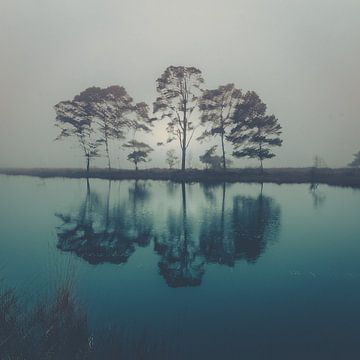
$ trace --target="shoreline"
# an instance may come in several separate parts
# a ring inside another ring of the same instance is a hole
[[[251,168],[220,170],[211,170],[189,169],[183,172],[180,170],[160,169],[154,168],[135,171],[136,170],[114,169],[110,170],[101,168],[95,168],[90,170],[88,175],[84,169],[66,168],[0,168],[0,174],[5,175],[20,176],[31,176],[43,178],[52,178],[56,177],[65,178],[88,178],[114,180],[168,180],[178,182],[227,182],[260,183],[293,184],[313,183],[349,187],[360,188],[360,169],[346,168],[333,169],[329,168],[271,168],[265,169],[263,175],[258,168]]]

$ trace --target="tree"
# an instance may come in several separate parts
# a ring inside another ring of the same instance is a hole
[[[234,84],[228,84],[226,85],[220,86],[216,89],[203,91],[204,92],[199,102],[199,108],[202,114],[201,117],[201,123],[205,126],[210,126],[210,128],[205,130],[198,140],[202,140],[209,137],[219,135],[221,140],[222,158],[222,166],[224,170],[226,168],[225,140],[228,129],[230,129],[232,125],[232,117],[236,107],[240,102],[242,98],[242,91],[236,88]]]
[[[98,156],[99,151],[98,150],[99,143],[95,138],[94,134],[93,119],[91,112],[87,103],[79,101],[62,101],[54,106],[56,114],[56,126],[60,128],[61,132],[55,140],[59,140],[70,137],[75,137],[84,153],[86,160],[86,164],[87,174],[89,171],[91,158]]]
[[[99,87],[91,87],[85,90],[75,97],[74,100],[88,103],[91,114],[97,123],[100,136],[99,142],[104,144],[108,163],[108,168],[111,169],[109,142],[110,139],[125,139],[125,130],[134,129],[135,131],[139,129],[147,131],[150,131],[151,121],[148,114],[149,110],[148,105],[144,103],[134,104],[133,100],[126,91],[124,87],[115,85],[103,89]]]
[[[234,125],[230,132],[228,138],[232,143],[235,149],[232,156],[239,157],[258,158],[260,162],[261,171],[263,171],[263,160],[272,158],[276,155],[270,151],[273,146],[282,146],[282,141],[280,138],[281,132],[281,126],[278,122],[278,119],[273,115],[266,115],[266,106],[255,92],[252,91],[245,94],[242,102],[237,105],[233,117],[233,121]]]
[[[211,169],[217,169],[221,168],[222,162],[222,158],[219,156],[214,154],[217,148],[217,145],[215,145],[210,148],[211,149],[206,150],[204,154],[200,156],[199,157],[200,161],[205,164],[207,170],[210,166]]]
[[[354,158],[353,161],[347,166],[354,167],[360,167],[360,150],[358,153],[354,154]]]
[[[171,149],[166,152],[166,161],[168,164],[170,169],[173,169],[176,164],[178,161],[178,157],[175,153],[175,150],[173,149]]]
[[[200,70],[194,67],[170,66],[165,71],[160,78],[157,79],[157,91],[159,95],[153,105],[154,113],[161,113],[161,119],[168,118],[167,129],[169,134],[168,143],[178,138],[182,154],[181,169],[185,171],[186,163],[186,151],[193,136],[195,128],[190,119],[191,114],[197,106],[198,101],[201,91],[201,85],[203,81],[202,75]]]
[[[136,171],[137,169],[138,171],[138,163],[150,161],[148,158],[149,153],[153,151],[153,147],[152,149],[148,144],[134,140],[130,140],[130,141],[123,145],[123,147],[127,148],[132,149],[131,153],[128,154],[127,158],[129,161],[134,163]]]

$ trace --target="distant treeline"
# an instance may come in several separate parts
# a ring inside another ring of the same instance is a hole
[[[360,187],[360,169],[353,169],[345,168],[335,169],[310,167],[308,168],[268,168],[263,173],[258,169],[254,168],[234,169],[230,169],[225,172],[221,169],[217,170],[207,170],[191,169],[184,171],[173,169],[149,169],[136,171],[132,170],[116,169],[111,170],[95,168],[88,172],[81,169],[16,169],[12,168],[6,169],[0,169],[0,174],[35,176],[45,178],[59,177],[72,178],[92,178],[116,180],[169,180],[177,182],[212,182],[216,183],[229,182],[268,182],[281,184],[290,183],[326,184],[331,185],[355,187]]]
[[[109,168],[111,170],[110,141],[118,140],[124,150],[128,151],[127,159],[134,164],[136,171],[140,163],[149,161],[149,155],[154,149],[149,145],[136,139],[136,133],[141,132],[151,134],[154,123],[158,121],[166,121],[167,143],[177,141],[181,155],[180,160],[175,149],[167,150],[166,161],[170,169],[181,163],[180,169],[185,171],[187,151],[197,128],[201,127],[201,135],[194,139],[200,142],[210,137],[218,137],[221,149],[220,155],[217,154],[217,144],[211,147],[198,157],[206,168],[225,170],[231,161],[224,150],[226,141],[232,146],[231,155],[237,158],[255,158],[259,160],[261,169],[263,168],[263,160],[275,157],[272,148],[281,146],[281,127],[276,116],[267,114],[267,106],[254,91],[244,92],[233,84],[222,85],[215,89],[208,90],[203,87],[204,81],[200,70],[193,67],[169,66],[156,81],[158,96],[154,102],[152,112],[145,102],[136,103],[123,87],[115,85],[106,88],[90,87],[74,97],[73,100],[62,101],[55,105],[56,117],[56,125],[60,130],[57,140],[70,137],[76,139],[85,156],[87,172],[89,171],[92,159],[100,155],[101,149],[105,153]],[[200,114],[199,121],[195,122],[192,115],[195,110]],[[158,141],[157,146],[162,147],[166,143]]]

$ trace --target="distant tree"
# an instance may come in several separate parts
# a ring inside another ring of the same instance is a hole
[[[62,101],[54,106],[56,114],[56,125],[61,131],[56,140],[60,140],[65,138],[72,137],[76,138],[79,145],[83,152],[86,159],[86,166],[87,172],[89,172],[91,159],[99,155],[99,143],[94,134],[93,118],[91,112],[87,103],[79,101]]]
[[[138,170],[138,164],[142,162],[146,162],[149,161],[148,157],[149,153],[153,151],[153,150],[148,144],[134,140],[130,140],[130,141],[123,145],[123,147],[128,148],[133,150],[128,154],[127,159],[135,165],[135,169]]]
[[[174,149],[171,149],[166,152],[166,161],[168,164],[170,169],[173,169],[176,164],[178,161],[178,156],[176,154]]]
[[[159,95],[153,105],[154,113],[161,113],[161,119],[168,118],[167,129],[169,134],[168,143],[178,138],[182,155],[181,165],[181,169],[185,171],[186,163],[186,151],[193,136],[195,128],[190,119],[191,114],[197,106],[198,101],[201,91],[201,85],[203,81],[202,75],[200,70],[194,67],[170,66],[165,71],[160,78],[157,79],[157,91]]]
[[[222,164],[222,157],[215,155],[216,149],[217,149],[217,145],[213,145],[210,149],[206,150],[204,154],[198,157],[203,164],[205,164],[206,169],[210,168],[213,169],[217,169],[221,168]]]
[[[223,169],[226,169],[225,139],[228,131],[232,125],[232,118],[236,107],[240,102],[242,98],[242,91],[236,88],[234,84],[228,84],[226,85],[220,86],[216,89],[203,91],[204,92],[199,102],[199,108],[202,114],[201,117],[201,122],[203,125],[208,127],[198,139],[200,141],[206,138],[219,135],[221,139],[222,159],[222,165]]]
[[[278,122],[278,119],[273,115],[266,115],[266,106],[255,92],[252,91],[245,94],[242,102],[237,105],[233,117],[233,121],[234,125],[230,132],[228,138],[232,143],[235,149],[232,156],[239,157],[258,158],[260,162],[261,171],[263,171],[263,160],[272,158],[276,155],[271,151],[271,147],[282,146],[282,141],[280,138],[281,132],[281,126]]]
[[[354,158],[353,161],[347,166],[354,167],[360,167],[360,150],[358,153],[354,154]]]
[[[321,157],[317,155],[315,155],[313,162],[313,168],[317,169],[318,168],[323,168],[327,166],[327,165],[324,159]]]
[[[108,168],[111,169],[111,165],[109,143],[109,139],[125,139],[125,131],[130,129],[150,131],[151,120],[148,115],[149,111],[148,105],[144,103],[134,104],[133,100],[128,94],[124,87],[115,85],[103,89],[99,87],[90,87],[82,92],[73,99],[76,101],[87,102],[92,115],[96,121],[98,126],[98,130],[100,135],[99,142],[105,144],[105,150],[108,161]]]

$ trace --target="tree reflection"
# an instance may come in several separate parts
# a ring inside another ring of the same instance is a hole
[[[159,239],[155,241],[155,250],[161,255],[161,259],[159,263],[160,273],[170,287],[176,287],[197,286],[201,284],[203,273],[204,275],[204,264],[200,257],[200,252],[192,236],[192,226],[190,221],[187,216],[186,187],[184,182],[181,182],[181,189],[182,209],[179,217],[171,211],[168,216],[166,233],[162,235]]]
[[[280,226],[280,208],[271,197],[264,196],[261,191],[257,198],[242,196],[236,196],[233,200],[233,206],[232,221],[234,241],[235,255],[236,259],[244,259],[249,262],[254,263],[264,251],[268,243],[276,240]]]
[[[255,262],[265,249],[268,242],[274,241],[276,239],[280,223],[280,208],[271,198],[263,195],[261,190],[257,197],[243,196],[235,196],[233,199],[233,205],[232,209],[226,210],[225,202],[226,200],[226,183],[222,184],[222,198],[220,212],[212,212],[204,217],[200,233],[200,248],[207,262],[222,264],[233,266],[237,260],[243,259],[249,262]]]
[[[58,249],[74,253],[91,264],[108,263],[125,264],[138,246],[147,247],[154,238],[154,250],[161,257],[158,264],[160,274],[170,287],[199,286],[202,281],[205,263],[213,263],[234,266],[237,261],[244,260],[254,264],[265,250],[268,244],[276,239],[280,228],[280,206],[271,198],[262,194],[262,187],[258,196],[228,195],[226,183],[202,187],[209,206],[201,211],[193,212],[195,201],[191,204],[192,212],[188,210],[188,187],[185,183],[166,185],[173,197],[180,196],[173,200],[174,205],[179,205],[179,210],[169,209],[163,223],[161,217],[151,215],[157,209],[150,192],[151,183],[144,181],[134,181],[128,190],[127,197],[121,197],[110,181],[105,199],[94,191],[88,190],[84,199],[78,208],[71,214],[56,214],[62,223],[57,227]],[[115,200],[117,194],[119,199]]]
[[[326,199],[326,195],[320,190],[319,189],[319,183],[313,182],[312,182],[309,187],[309,193],[311,194],[313,201],[313,205],[315,209],[316,209],[322,206],[324,203]]]
[[[57,229],[58,243],[57,245],[60,250],[73,252],[91,264],[97,264],[106,262],[118,264],[127,262],[128,258],[135,252],[136,245],[143,246],[147,246],[150,242],[152,232],[150,219],[141,212],[137,210],[137,204],[144,196],[144,188],[139,192],[138,184],[134,183],[134,188],[129,190],[132,195],[132,208],[125,203],[119,201],[112,206],[110,203],[111,183],[110,181],[105,205],[101,204],[100,197],[93,191],[87,191],[85,199],[76,212],[70,215],[57,214],[57,217],[63,222]]]

